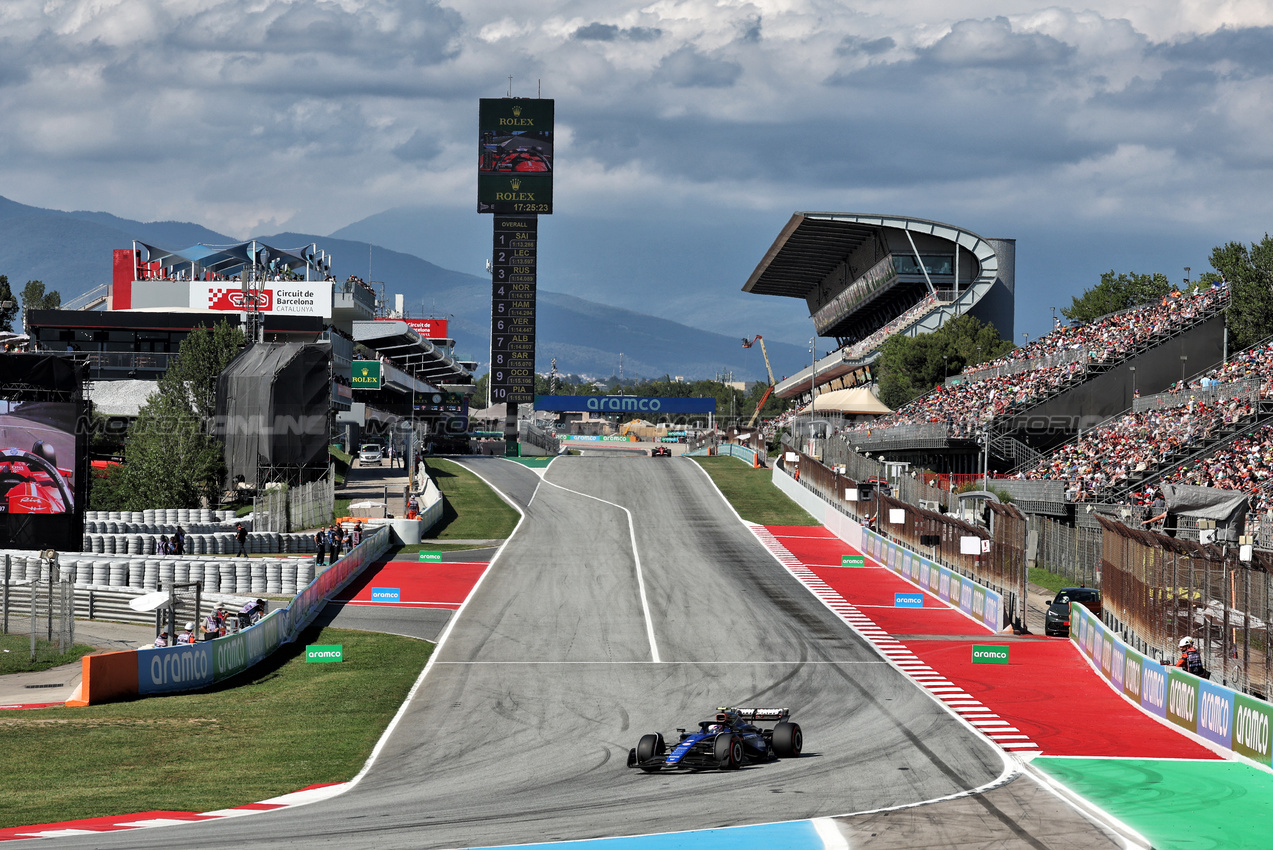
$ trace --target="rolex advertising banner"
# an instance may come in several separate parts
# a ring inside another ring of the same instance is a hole
[[[505,215],[552,213],[553,177],[554,103],[552,99],[500,98],[479,100],[479,145],[478,212]]]
[[[353,360],[351,370],[351,388],[356,389],[363,389],[380,390],[382,385],[382,377],[381,364],[379,360]]]

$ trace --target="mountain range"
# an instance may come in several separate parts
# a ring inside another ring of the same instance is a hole
[[[545,289],[541,270],[537,319],[537,372],[547,372],[555,359],[558,372],[604,378],[618,373],[621,359],[624,378],[678,376],[690,379],[732,375],[733,380],[765,380],[765,368],[759,351],[740,346],[741,331],[735,337],[608,303]],[[228,244],[243,240],[188,222],[138,222],[103,212],[53,210],[30,206],[0,197],[0,274],[7,275],[16,294],[27,280],[41,280],[66,301],[110,281],[113,249],[130,247],[133,239],[176,251],[197,243]],[[341,280],[353,274],[382,284],[390,304],[394,293],[404,294],[407,315],[449,318],[458,357],[480,361],[484,372],[489,348],[490,278],[441,267],[414,254],[377,245],[373,238],[347,238],[347,234],[370,233],[378,219],[402,242],[402,218],[372,217],[328,236],[287,232],[254,237],[283,249],[316,243],[332,257],[332,272]],[[772,339],[765,340],[777,378],[793,373],[810,361],[808,348]],[[720,310],[706,297],[700,297],[698,313],[721,321]]]

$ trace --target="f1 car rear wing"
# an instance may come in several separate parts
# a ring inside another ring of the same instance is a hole
[[[717,712],[736,712],[741,719],[753,722],[758,721],[786,721],[790,715],[790,708],[729,707],[719,707]]]

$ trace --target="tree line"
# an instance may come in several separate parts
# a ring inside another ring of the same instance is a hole
[[[58,309],[61,305],[61,296],[57,290],[46,290],[45,284],[39,280],[28,280],[21,291],[20,301],[15,298],[7,275],[0,274],[0,331],[13,331],[13,323],[16,319],[20,309],[26,311],[34,309]]]

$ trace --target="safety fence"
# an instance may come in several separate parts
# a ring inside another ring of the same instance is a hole
[[[1215,682],[1215,676],[1209,681],[1172,666],[1167,666],[1133,648],[1121,639],[1116,629],[1109,628],[1083,606],[1071,602],[1071,640],[1110,686],[1146,711],[1186,731],[1266,768],[1271,766],[1270,729],[1273,725],[1273,705]]]
[[[38,637],[56,644],[59,652],[65,652],[74,644],[75,624],[75,597],[73,584],[59,573],[56,563],[45,562],[47,568],[43,577],[37,575],[34,581],[15,582],[10,558],[4,557],[0,590],[0,633],[12,634],[11,628],[21,617],[26,627],[23,631],[32,637],[32,661],[34,661],[35,641]]]
[[[1006,619],[1004,598],[1000,593],[949,566],[941,564],[896,540],[867,528],[841,505],[832,504],[798,482],[781,467],[785,464],[774,464],[773,479],[775,486],[821,522],[828,530],[857,550],[865,552],[894,571],[921,585],[981,623],[992,632],[999,631]]]
[[[688,456],[707,456],[714,455],[735,457],[755,467],[764,465],[766,454],[761,450],[754,449],[750,447],[729,443],[720,443],[689,450],[683,453]]]
[[[1270,694],[1273,653],[1269,639],[1271,581],[1267,553],[1254,553],[1258,559],[1252,564],[1239,559],[1240,550],[1174,538],[1152,532],[1132,529],[1118,522],[1101,518],[1103,532],[1102,593],[1106,623],[1140,652],[1173,656],[1180,638],[1193,637],[1215,682],[1264,697]]]
[[[1190,403],[1211,406],[1235,399],[1245,400],[1253,407],[1257,404],[1260,397],[1261,381],[1257,378],[1248,378],[1240,380],[1225,382],[1210,381],[1199,387],[1193,387],[1175,392],[1166,392],[1144,397],[1133,399],[1132,410],[1137,413],[1148,411],[1187,407]]]
[[[313,529],[330,523],[333,517],[335,490],[335,476],[328,475],[321,479],[303,484],[266,489],[253,498],[253,530],[275,532],[289,532],[304,529]]]
[[[122,697],[197,690],[240,674],[270,655],[281,646],[297,639],[331,597],[342,589],[370,563],[382,555],[391,545],[392,530],[383,526],[367,537],[362,543],[318,575],[294,596],[286,607],[274,610],[256,624],[233,635],[186,645],[98,654],[84,657],[82,682],[79,690],[66,704],[74,706],[92,705]]]
[[[784,462],[775,466],[838,511],[913,551],[926,553],[930,563],[971,580],[1000,595],[1002,616],[1014,621],[1023,620],[1028,578],[1026,555],[1027,519],[1011,505],[989,504],[994,517],[989,531],[938,509],[925,508],[881,492],[881,487],[870,479],[856,480],[800,452],[789,450],[784,456]],[[786,462],[794,455],[794,463]]]

